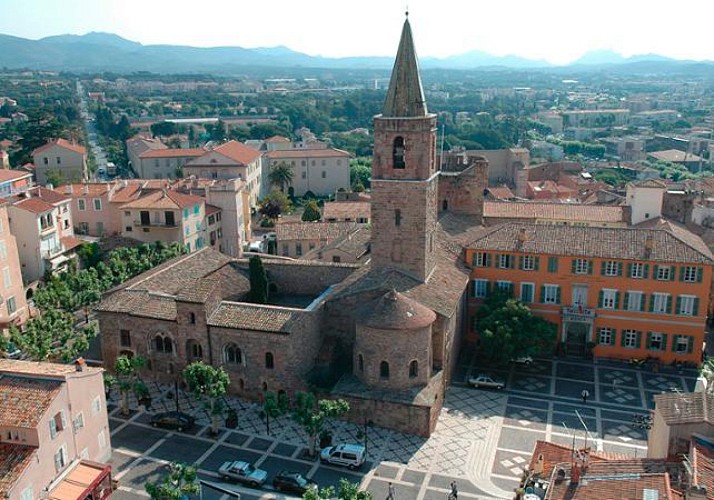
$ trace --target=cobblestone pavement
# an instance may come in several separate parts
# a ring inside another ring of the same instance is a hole
[[[179,390],[179,407],[197,418],[197,425],[191,433],[181,434],[149,427],[149,413],[137,411],[137,401],[130,399],[131,415],[120,416],[115,393],[110,400],[114,474],[121,484],[116,499],[144,497],[143,483],[157,476],[168,461],[196,463],[203,478],[215,479],[215,471],[224,460],[243,458],[269,471],[269,483],[277,470],[288,469],[303,472],[322,486],[336,484],[341,476],[360,483],[378,498],[386,497],[388,481],[396,485],[399,499],[445,499],[450,481],[457,480],[462,499],[511,498],[523,469],[528,463],[535,440],[542,439],[569,445],[574,441],[581,446],[586,440],[599,449],[635,456],[646,451],[646,434],[631,425],[633,413],[642,413],[652,406],[652,395],[675,388],[692,390],[694,382],[692,374],[656,373],[631,369],[627,365],[538,359],[532,366],[513,366],[506,372],[491,372],[508,379],[505,391],[476,390],[462,384],[469,375],[480,371],[472,358],[459,364],[454,386],[449,389],[436,430],[428,439],[376,427],[367,429],[368,464],[359,473],[322,465],[303,457],[308,442],[303,430],[287,417],[271,420],[269,437],[258,405],[232,398],[227,399],[229,405],[238,410],[239,424],[236,429],[222,429],[216,439],[208,436],[210,421],[204,409],[192,396]],[[172,387],[150,383],[152,412],[176,409]],[[346,422],[331,422],[334,442],[362,442],[362,427]],[[242,498],[283,498],[267,490],[241,489]],[[591,396],[587,403],[581,402],[580,393],[586,388]]]

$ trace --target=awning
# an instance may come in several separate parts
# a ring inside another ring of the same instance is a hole
[[[46,498],[50,500],[102,500],[111,496],[111,466],[86,460],[82,460],[73,468],[69,470],[58,484],[51,489]]]

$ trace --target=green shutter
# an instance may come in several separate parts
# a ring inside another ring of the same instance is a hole
[[[497,284],[494,282],[488,281],[486,282],[485,291],[485,297],[486,297],[490,296],[492,291],[493,291],[493,287]]]
[[[588,260],[587,263],[587,271],[590,276],[592,274],[594,265],[592,260]]]
[[[669,281],[673,281],[675,280],[676,268],[675,266],[669,266],[670,270],[669,277],[670,277]]]
[[[628,310],[629,304],[630,294],[629,292],[625,292],[623,299],[623,305],[622,309],[624,310]]]
[[[500,268],[500,254],[494,254],[495,261],[494,265],[496,268]]]
[[[666,308],[666,312],[667,314],[671,314],[672,312],[672,296],[670,295],[667,296]]]
[[[522,270],[524,269],[524,256],[519,256],[519,269]]]
[[[675,310],[675,314],[680,314],[681,308],[681,304],[682,300],[681,296],[677,296]]]
[[[541,285],[540,290],[540,303],[545,303],[545,285]]]
[[[561,289],[559,285],[556,289],[556,304],[560,304],[561,302]]]
[[[617,333],[617,329],[613,329],[611,338],[610,343],[609,345],[613,345],[613,347],[616,343]]]
[[[655,296],[654,294],[650,294],[649,298],[650,298],[649,302],[649,306],[648,311],[650,312],[654,312],[654,308]]]
[[[600,272],[601,275],[604,276],[606,271],[606,262],[608,261],[601,261]]]
[[[687,336],[688,342],[687,353],[689,353],[693,352],[693,343],[694,338],[691,336]]]
[[[671,350],[672,352],[676,352],[676,347],[678,340],[679,335],[673,335],[672,345],[671,346]]]
[[[649,277],[649,264],[644,264],[643,269],[643,279],[648,279]]]
[[[647,331],[646,344],[646,349],[648,349],[648,351],[651,347],[651,341],[652,333],[654,332],[649,331],[648,333]]]
[[[558,262],[557,257],[549,257],[548,260],[548,271],[552,273],[553,273],[557,272],[558,268]]]
[[[653,268],[653,279],[657,279],[659,267],[661,267],[658,265],[654,265]]]
[[[598,308],[602,308],[603,306],[604,295],[604,291],[600,290],[599,293],[598,304]]]
[[[577,259],[572,259],[571,262],[571,273],[574,274],[576,273],[577,261]]]
[[[679,281],[682,282],[684,281],[685,269],[687,267],[683,266],[680,266],[679,269]]]
[[[620,292],[618,291],[616,291],[614,298],[614,309],[619,309],[620,297]]]
[[[622,276],[623,266],[622,262],[618,262],[617,265],[617,274],[618,276]]]
[[[699,284],[700,283],[703,281],[703,269],[702,267],[698,267],[696,270],[696,280]]]
[[[625,330],[622,330],[621,333],[620,339],[620,343],[621,347],[625,347],[625,340],[626,336],[625,334]]]
[[[666,351],[667,345],[667,334],[662,334],[662,346],[661,350],[664,351]]]
[[[646,294],[642,293],[641,292],[639,299],[639,305],[638,310],[640,311],[644,311],[645,309]]]
[[[509,269],[513,269],[515,266],[515,256],[509,254],[508,261],[508,267]]]
[[[627,277],[632,277],[632,267],[633,267],[632,263],[628,263],[627,266]]]
[[[486,253],[485,262],[485,266],[487,267],[491,267],[492,263],[492,256],[490,253]]]
[[[693,303],[693,316],[698,316],[699,301],[699,297],[695,297]]]
[[[641,331],[637,331],[636,334],[636,347],[638,350],[641,346],[641,339],[642,333]]]
[[[536,256],[534,258],[534,270],[537,271],[539,270],[539,258],[540,257]]]

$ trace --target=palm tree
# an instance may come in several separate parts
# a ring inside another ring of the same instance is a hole
[[[294,172],[292,167],[285,162],[281,162],[272,166],[269,171],[268,178],[271,186],[278,187],[284,193],[285,188],[291,184],[294,177]]]

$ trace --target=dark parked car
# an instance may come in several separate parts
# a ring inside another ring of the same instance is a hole
[[[160,427],[170,429],[174,429],[180,432],[191,429],[194,426],[195,420],[192,416],[182,412],[171,411],[169,412],[159,413],[151,416],[151,425],[155,427]]]
[[[277,490],[302,495],[309,490],[317,490],[317,484],[314,482],[307,479],[301,474],[297,472],[287,471],[282,470],[273,478],[273,487]]]

